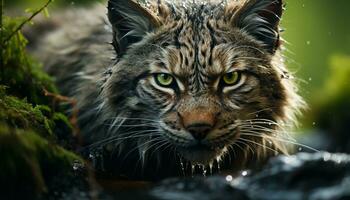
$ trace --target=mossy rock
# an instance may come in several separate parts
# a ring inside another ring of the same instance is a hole
[[[74,139],[72,135],[73,129],[67,117],[59,111],[59,107],[52,103],[54,97],[58,92],[51,77],[43,71],[41,65],[30,57],[25,51],[27,41],[19,31],[9,40],[5,41],[23,20],[5,17],[1,32],[1,56],[0,79],[0,190],[0,199],[61,199],[70,196],[74,199],[79,196],[85,199],[89,196],[90,186],[88,182],[88,175],[82,159],[74,153],[66,149],[76,145],[70,140]],[[44,90],[49,91],[51,97],[45,95]]]
[[[88,189],[88,184],[86,179],[86,175],[83,169],[83,160],[78,156],[42,138],[33,132],[10,128],[6,125],[0,124],[0,155],[1,159],[0,166],[0,182],[1,188],[0,196],[6,199],[22,199],[20,198],[31,199],[44,198],[48,196],[53,197],[57,197],[61,196],[65,193],[75,190],[83,191]]]
[[[27,102],[37,105],[44,104],[49,106],[51,99],[44,94],[44,89],[53,93],[57,93],[57,89],[54,84],[54,82],[50,76],[42,70],[42,66],[27,54],[26,49],[27,41],[20,31],[15,34],[9,41],[5,41],[24,19],[19,18],[15,19],[3,16],[3,24],[1,34],[2,34],[1,43],[2,44],[1,51],[1,62],[2,66],[0,70],[0,85],[4,85],[8,87],[8,93],[21,98],[27,98]]]
[[[55,141],[63,137],[68,138],[67,135],[72,135],[72,127],[67,118],[64,114],[57,112],[53,112],[48,106],[42,105],[37,105],[33,107],[26,99],[20,99],[16,97],[8,95],[6,91],[5,87],[0,85],[0,122],[6,124],[10,127],[14,128],[18,128],[28,130],[33,130],[41,136],[51,141]],[[58,135],[54,134],[56,133],[65,132]]]

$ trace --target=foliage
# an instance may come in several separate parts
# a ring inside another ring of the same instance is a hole
[[[282,35],[286,41],[285,44],[288,49],[285,53],[288,57],[287,61],[288,67],[293,69],[297,73],[296,77],[300,78],[300,85],[302,94],[309,102],[314,96],[320,94],[315,92],[322,87],[331,72],[329,66],[329,61],[334,54],[346,55],[350,55],[350,28],[348,20],[350,16],[349,10],[350,4],[350,0],[337,0],[337,2],[324,0],[285,0],[286,4],[286,10],[282,20],[282,25],[286,30]],[[315,98],[321,99],[325,97],[321,95]]]
[[[330,141],[327,141],[330,143],[328,151],[337,152],[346,152],[350,153],[350,142],[349,138],[350,120],[350,70],[350,56],[341,56],[337,55],[332,57],[330,65],[331,63],[330,73],[324,87],[317,92],[312,100],[312,112],[309,113],[307,117],[309,121],[308,124],[313,124],[315,128],[322,130],[322,132],[326,134]],[[318,97],[322,96],[322,98]]]
[[[326,129],[330,129],[332,126],[340,128],[339,126],[349,126],[350,114],[349,109],[350,111],[350,56],[337,56],[333,56],[331,60],[331,64],[330,73],[326,82],[324,86],[318,93],[314,95],[314,99],[312,100],[313,114],[313,120],[317,123],[319,128]],[[321,96],[324,98],[317,98]],[[343,130],[346,132],[348,130]]]
[[[82,175],[74,171],[73,165],[82,165],[83,161],[80,157],[51,143],[39,136],[34,132],[10,128],[6,124],[0,123],[0,152],[1,156],[0,169],[2,173],[0,173],[1,196],[5,199],[38,199],[50,194],[52,198],[55,195],[50,193],[53,187],[57,191],[69,191],[76,187],[82,188],[86,187],[85,180]]]
[[[5,5],[10,6],[16,6],[20,5],[29,6],[34,7],[32,6],[40,5],[44,4],[46,0],[5,0]],[[56,0],[55,3],[55,5],[61,6],[74,5],[85,5],[98,2],[102,2],[106,0]]]
[[[3,47],[1,52],[2,64],[3,66],[0,72],[0,85],[4,85],[8,87],[7,92],[21,98],[27,98],[27,101],[33,104],[49,104],[49,99],[44,94],[43,89],[56,93],[57,90],[53,82],[52,78],[42,71],[41,65],[29,56],[27,54],[25,50],[27,41],[19,30],[6,44],[2,41]],[[24,20],[20,18],[14,19],[5,16],[4,21],[2,35],[2,40],[10,35],[19,25]]]
[[[87,191],[89,186],[83,160],[79,156],[72,152],[64,149],[57,144],[63,144],[67,147],[71,148],[68,139],[72,134],[72,126],[69,122],[68,118],[62,113],[60,113],[58,107],[52,104],[53,99],[53,95],[58,95],[53,79],[43,71],[41,65],[29,56],[26,51],[26,47],[27,41],[18,29],[20,29],[23,22],[26,23],[31,19],[15,18],[10,18],[2,15],[4,20],[2,25],[1,34],[0,102],[0,156],[1,160],[0,165],[0,195],[1,199],[20,199],[61,198],[68,193],[76,191]],[[47,92],[51,93],[48,97]]]
[[[67,135],[72,132],[72,128],[66,116],[60,113],[54,112],[48,106],[44,105],[37,105],[34,107],[28,103],[26,99],[22,100],[16,97],[12,96],[6,94],[5,86],[0,86],[0,123],[6,124],[10,127],[14,128],[18,128],[28,130],[32,130],[41,136],[52,141],[56,140],[58,138],[54,134],[55,130],[60,129],[64,129]]]

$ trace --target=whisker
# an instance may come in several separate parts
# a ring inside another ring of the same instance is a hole
[[[117,119],[119,119],[132,120],[148,121],[158,123],[160,122],[157,120],[150,119],[146,118],[139,118],[125,117],[112,117],[114,118],[110,118],[114,120]]]
[[[171,144],[170,145],[172,144],[168,141],[164,139],[162,140],[163,144],[159,146],[155,149],[154,150],[152,154],[151,155],[155,152],[163,147],[163,146]]]
[[[125,121],[125,119],[123,119],[119,120],[115,119],[112,124],[109,128],[107,132],[109,133],[113,132],[117,132],[121,124],[122,125]]]
[[[240,126],[241,130],[258,131],[260,131],[256,133],[266,134],[266,132],[273,134],[282,138],[289,139],[296,141],[287,131],[270,129],[266,128],[267,127],[253,126],[246,125],[244,126]],[[265,132],[260,132],[263,131]]]
[[[113,142],[118,140],[118,143],[115,144],[118,145],[123,142],[125,142],[121,140],[123,140],[137,138],[144,137],[157,136],[162,134],[157,130],[151,130],[153,131],[142,132],[142,134],[138,134],[137,137],[134,137],[134,135],[125,137],[120,139],[118,138],[112,140],[109,142]]]
[[[159,124],[153,123],[144,123],[144,124],[130,125],[132,124],[118,125],[118,127],[154,127],[158,125]],[[111,126],[115,126],[112,124],[106,124],[108,123],[104,124],[104,125]]]
[[[136,131],[128,133],[126,134],[130,134],[135,133],[137,134],[121,137],[121,135],[117,135],[110,137],[107,138],[94,143],[89,145],[83,148],[87,148],[102,144],[108,143],[119,140],[123,140],[133,138],[148,136],[150,132],[151,133],[159,130],[145,130],[143,131]]]
[[[240,138],[237,140],[241,140],[254,144],[264,148],[268,149],[277,154],[281,153],[276,150],[269,147],[265,145],[263,145],[259,143],[248,139]]]
[[[250,150],[254,156],[255,153],[252,147],[247,143],[246,142],[237,140],[236,143],[240,144],[238,143],[242,144],[248,148],[248,150]],[[243,152],[244,152],[244,151],[242,148]]]
[[[247,132],[242,132],[241,135],[253,136],[258,137],[265,138],[269,138],[269,139],[278,141],[287,143],[296,145],[313,151],[315,152],[319,152],[320,151],[316,149],[304,144],[292,141],[282,139],[271,136],[265,135],[249,134],[249,130],[247,134]],[[255,132],[250,132],[253,133],[257,133]]]
[[[257,111],[255,111],[247,114],[250,115],[257,114],[258,113],[269,110],[272,110],[273,107],[267,107],[269,108],[265,108]]]
[[[290,128],[294,126],[288,124],[284,124],[286,123],[280,124],[274,121],[266,119],[251,119],[249,120],[245,120],[238,122],[238,124],[247,125],[260,124],[271,125],[275,125],[284,130],[286,127],[290,127]]]
[[[155,142],[153,141],[158,141],[153,139],[148,141],[147,141],[142,144],[139,145],[135,145],[137,146],[133,148],[127,152],[123,159],[125,160],[132,152],[138,149],[141,149],[139,148],[149,144],[150,143]]]

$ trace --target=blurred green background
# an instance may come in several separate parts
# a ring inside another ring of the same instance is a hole
[[[282,37],[286,40],[285,46],[287,47],[286,53],[288,65],[293,71],[297,73],[297,77],[302,79],[300,83],[302,87],[302,93],[306,99],[311,100],[313,91],[322,87],[330,72],[329,66],[333,56],[350,56],[350,0],[286,0],[286,10],[283,18],[282,25],[286,30]],[[14,7],[22,9],[23,11],[27,8],[33,9],[44,4],[47,0],[5,0],[5,7]],[[50,7],[66,5],[71,6],[80,6],[97,2],[103,4],[104,0],[55,0]]]
[[[286,49],[285,53],[288,66],[295,75],[302,95],[306,100],[310,108],[303,116],[301,130],[320,129],[328,133],[335,135],[345,135],[343,139],[350,141],[350,60],[350,0],[286,0],[286,10],[282,22],[282,27],[286,30],[282,36],[286,41],[285,44]],[[18,13],[29,16],[29,13],[23,12],[28,8],[35,9],[44,4],[47,0],[5,0],[5,14],[13,15],[14,10]],[[102,3],[103,5],[104,0],[56,0],[48,7],[51,11],[59,7],[65,6],[70,7],[85,6],[94,3]]]

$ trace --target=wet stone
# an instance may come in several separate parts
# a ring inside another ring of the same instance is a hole
[[[227,200],[231,199],[240,200],[247,200],[249,199],[242,190],[232,187],[228,182],[224,181],[223,177],[219,177],[215,176],[206,178],[201,177],[197,177],[184,179],[172,179],[166,180],[161,183],[150,191],[149,194],[153,199],[199,199],[203,200],[218,199]]]
[[[237,177],[228,176],[220,176],[185,178],[186,179],[177,178],[165,180],[146,193],[150,198],[151,199],[182,199],[195,200],[200,199],[209,200],[213,199],[264,200],[298,200],[302,199],[317,200],[331,200],[350,199],[350,155],[344,154],[332,154],[325,152],[317,153],[301,153],[291,156],[281,156],[271,159],[269,163],[261,170],[257,172],[251,171],[242,171],[241,176]]]

